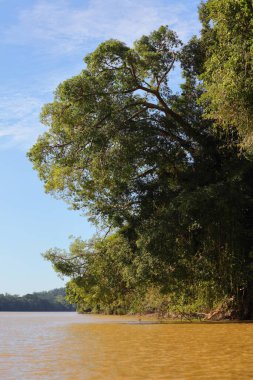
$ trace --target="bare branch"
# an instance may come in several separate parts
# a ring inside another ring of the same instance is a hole
[[[161,84],[166,77],[169,73],[173,67],[175,62],[175,54],[171,63],[165,72],[162,76],[158,81],[157,84],[157,91],[159,91]]]

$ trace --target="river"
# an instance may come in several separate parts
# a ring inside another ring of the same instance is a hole
[[[110,317],[79,315],[75,313],[16,313],[0,312],[0,380],[55,380],[195,380],[218,379],[240,380],[253,379],[253,324],[248,323],[214,323],[210,324],[180,323],[161,324],[142,321],[129,317]]]

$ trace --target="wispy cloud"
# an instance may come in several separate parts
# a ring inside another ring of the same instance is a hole
[[[0,132],[1,146],[18,145],[26,148],[32,144],[38,135],[43,130],[39,122],[39,114],[42,104],[52,99],[52,88],[60,81],[73,74],[73,67],[68,66],[66,58],[85,53],[94,49],[98,42],[111,38],[116,38],[130,44],[143,34],[147,34],[161,25],[167,24],[170,28],[175,29],[182,40],[187,40],[193,34],[198,32],[199,26],[197,15],[197,6],[199,0],[186,0],[182,1],[172,0],[90,0],[81,6],[74,5],[71,0],[33,0],[30,7],[23,8],[16,16],[16,22],[0,33],[1,43],[13,46],[17,45],[47,56],[48,63],[52,54],[57,56],[57,69],[53,72],[44,71],[38,76],[40,80],[34,88],[17,91],[0,91]]]
[[[171,28],[176,30],[182,39],[186,39],[198,31],[198,24],[196,10],[197,0],[180,2],[173,0],[125,0],[121,2],[117,0],[90,0],[85,6],[77,8],[72,6],[70,1],[59,0],[53,2],[45,0],[34,3],[32,8],[22,10],[18,17],[16,25],[12,25],[5,33],[4,38],[6,42],[11,43],[29,45],[35,45],[39,43],[39,47],[46,51],[66,54],[75,51],[88,45],[94,40],[104,40],[110,38],[117,38],[131,44],[135,39],[144,34],[148,33],[162,24],[168,24]]]
[[[57,67],[56,71],[49,71],[40,74],[42,75],[31,83],[31,79],[27,79],[26,86],[19,86],[19,91],[12,87],[13,88],[0,87],[0,149],[16,146],[21,147],[21,149],[27,149],[35,142],[38,135],[45,131],[45,127],[40,124],[39,117],[40,112],[44,103],[50,102],[53,98],[53,93],[58,84],[75,73],[80,72],[80,64],[71,68],[72,69],[67,68]]]
[[[42,132],[42,127],[39,122],[38,117],[42,102],[34,97],[29,96],[25,96],[20,93],[8,93],[0,97],[0,148],[6,148],[17,145],[26,149],[34,142],[38,134]]]

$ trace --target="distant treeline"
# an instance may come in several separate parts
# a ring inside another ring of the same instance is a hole
[[[60,288],[58,289],[54,289],[50,291],[36,292],[37,293],[27,294],[23,296],[6,294],[0,294],[0,311],[74,311],[75,307],[67,302],[65,298],[65,288]]]

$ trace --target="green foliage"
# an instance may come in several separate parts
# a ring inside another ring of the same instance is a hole
[[[205,45],[205,63],[203,69],[202,79],[204,80],[205,92],[202,98],[206,108],[206,115],[212,119],[216,120],[218,124],[222,125],[228,128],[232,126],[236,127],[243,139],[242,145],[249,151],[252,152],[253,146],[253,87],[252,83],[253,77],[253,6],[251,0],[208,0],[200,6],[200,17],[203,26],[201,39],[204,47]]]
[[[52,262],[56,270],[66,275],[70,275],[69,262],[76,262],[72,268],[71,279],[67,285],[67,298],[71,304],[77,304],[77,312],[92,312],[112,314],[139,313],[151,313],[155,312],[161,315],[179,315],[207,312],[225,299],[227,295],[225,287],[218,283],[214,275],[214,269],[206,260],[199,257],[193,260],[186,255],[177,264],[177,268],[167,264],[164,260],[148,253],[143,249],[143,245],[134,252],[131,248],[129,242],[119,234],[115,234],[103,239],[97,238],[85,243],[79,239],[74,239],[70,246],[70,252],[63,252],[58,249],[50,250],[44,254],[45,258]],[[225,268],[229,273],[229,267]]]
[[[51,261],[55,269],[65,275],[71,275],[72,279],[67,285],[67,297],[70,302],[76,304],[78,311],[82,312],[86,310],[90,310],[98,312],[115,313],[125,313],[131,311],[136,311],[141,308],[142,301],[148,288],[155,283],[159,284],[162,275],[169,272],[169,268],[160,261],[149,254],[139,251],[134,253],[130,246],[129,242],[119,234],[115,234],[103,239],[99,238],[95,238],[86,243],[78,239],[73,240],[70,246],[70,252],[63,252],[58,249],[50,250],[43,255],[47,260]],[[70,274],[70,263],[73,263],[72,270]]]

